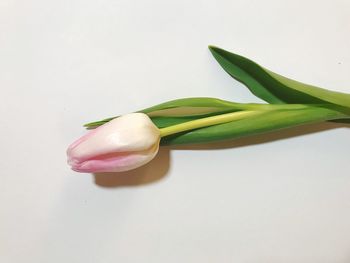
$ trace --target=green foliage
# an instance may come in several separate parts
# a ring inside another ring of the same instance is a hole
[[[239,120],[189,131],[187,132],[172,135],[162,138],[161,144],[166,145],[204,143],[220,141],[234,139],[268,132],[306,124],[310,124],[334,119],[343,118],[348,116],[338,111],[328,108],[308,106],[303,109],[285,110],[276,110],[264,111],[260,114]]]
[[[253,94],[270,104],[237,103],[214,98],[201,97],[197,98],[186,98],[169,101],[138,111],[147,114],[159,129],[173,126],[174,133],[161,139],[161,144],[186,144],[210,142],[238,138],[250,135],[259,134],[306,124],[327,121],[333,121],[341,123],[350,123],[350,94],[331,91],[292,80],[277,74],[262,67],[256,63],[244,57],[237,55],[216,47],[210,46],[209,48],[215,58],[225,71],[233,77],[247,86]],[[206,125],[206,118],[216,116],[220,117],[227,113],[232,113],[241,111],[249,111],[254,113],[242,119],[227,122],[213,125]],[[199,119],[204,126],[196,129],[189,129],[184,132],[177,132],[174,125],[189,123]],[[94,122],[83,125],[90,129],[101,125],[117,117],[117,116]]]
[[[315,104],[322,104],[327,103],[341,106],[345,108],[345,111],[350,109],[350,94],[342,93],[328,90],[299,82],[282,76],[264,68],[252,61],[244,57],[210,45],[209,48],[214,57],[227,73],[247,86],[253,94],[271,104],[290,103]]]

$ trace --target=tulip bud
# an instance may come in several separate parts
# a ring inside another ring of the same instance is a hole
[[[91,131],[70,145],[67,151],[68,163],[74,171],[94,173],[97,172],[121,172],[137,168],[147,163],[153,159],[158,152],[160,139],[160,131],[154,124],[146,114],[140,113],[132,113],[118,117]]]

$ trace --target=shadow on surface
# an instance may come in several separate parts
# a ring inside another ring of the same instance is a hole
[[[160,180],[165,177],[169,170],[170,166],[170,149],[175,150],[215,150],[233,148],[242,147],[261,144],[274,141],[325,131],[338,128],[350,128],[350,125],[327,122],[321,123],[296,127],[269,133],[237,139],[230,141],[193,145],[162,146],[154,160],[144,166],[137,169],[126,172],[116,173],[98,173],[94,174],[95,183],[102,187],[112,187],[133,186],[137,186],[152,183]]]
[[[170,147],[161,147],[156,157],[152,161],[145,165],[137,169],[125,172],[115,173],[99,173],[93,174],[94,178],[96,184],[102,187],[112,187],[133,186],[137,186],[152,183],[160,180],[165,177],[169,169],[170,165]]]

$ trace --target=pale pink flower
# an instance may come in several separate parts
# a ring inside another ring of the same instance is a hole
[[[160,131],[154,124],[146,114],[140,113],[132,113],[118,117],[99,127],[89,132],[69,146],[67,150],[68,163],[74,171],[91,173],[102,172],[121,172],[137,168],[147,163],[153,159],[158,152],[160,139]]]

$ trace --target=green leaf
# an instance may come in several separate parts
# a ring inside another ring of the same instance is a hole
[[[350,95],[331,91],[315,87],[291,80],[265,69],[254,62],[248,59],[216,47],[209,47],[214,56],[223,68],[233,77],[245,84],[255,95],[268,102],[274,104],[295,103],[318,104],[331,103],[341,105],[344,109],[338,109],[348,112],[350,107]],[[139,111],[148,114],[157,126],[161,128],[213,115],[237,111],[255,109],[270,106],[261,104],[243,104],[212,98],[184,98],[170,101]],[[88,129],[95,128],[117,117],[113,117],[85,124]],[[335,121],[348,124],[349,120],[343,119]]]
[[[196,118],[208,116],[214,114],[244,110],[248,107],[249,104],[244,104],[236,103],[215,98],[200,97],[202,98],[186,98],[169,101],[164,103],[160,104],[138,111],[139,112],[145,113],[153,119],[157,119],[156,123],[160,123],[160,127],[165,127],[166,123],[179,123],[187,120],[187,119],[191,120]],[[99,126],[117,117],[117,116],[112,117],[98,121],[88,123],[83,126],[90,128],[94,128]],[[170,117],[171,121],[169,121],[164,117]],[[190,117],[188,118],[181,118],[183,117]]]
[[[257,115],[239,120],[198,129],[164,137],[161,141],[162,145],[190,144],[199,143],[206,143],[238,138],[253,135],[264,133],[305,124],[315,123],[325,121],[336,119],[345,118],[347,115],[335,109],[325,107],[307,106],[305,104],[304,108],[297,109],[273,110],[272,111],[268,110]]]
[[[292,104],[283,104],[279,105],[263,104],[249,103],[245,104],[226,101],[220,99],[203,97],[204,98],[187,98],[170,101],[139,111],[147,114],[152,120],[158,128],[162,128],[192,120],[231,112],[247,110],[259,110],[293,109],[304,108],[306,105]],[[83,125],[89,129],[93,129],[113,119],[119,117],[117,116],[94,122]]]
[[[223,100],[215,98],[203,97],[196,97],[192,98],[185,98],[173,100],[163,103],[144,109],[138,112],[148,113],[146,114],[156,115],[153,113],[158,112],[157,116],[166,116],[168,115],[165,110],[173,109],[177,109],[181,108],[188,109],[188,112],[184,111],[181,114],[181,116],[188,115],[196,115],[195,109],[200,110],[202,109],[207,110],[205,113],[211,113],[220,111],[231,110],[242,110],[242,104]],[[164,115],[160,113],[161,111],[165,111]],[[204,111],[199,111],[201,115]]]
[[[316,104],[330,103],[344,107],[350,108],[350,94],[343,93],[332,91],[295,81],[282,76],[266,69],[254,62],[244,57],[213,46],[208,46],[211,52],[217,61],[223,68],[227,72],[233,77],[247,86],[254,95],[272,104],[285,103]]]

